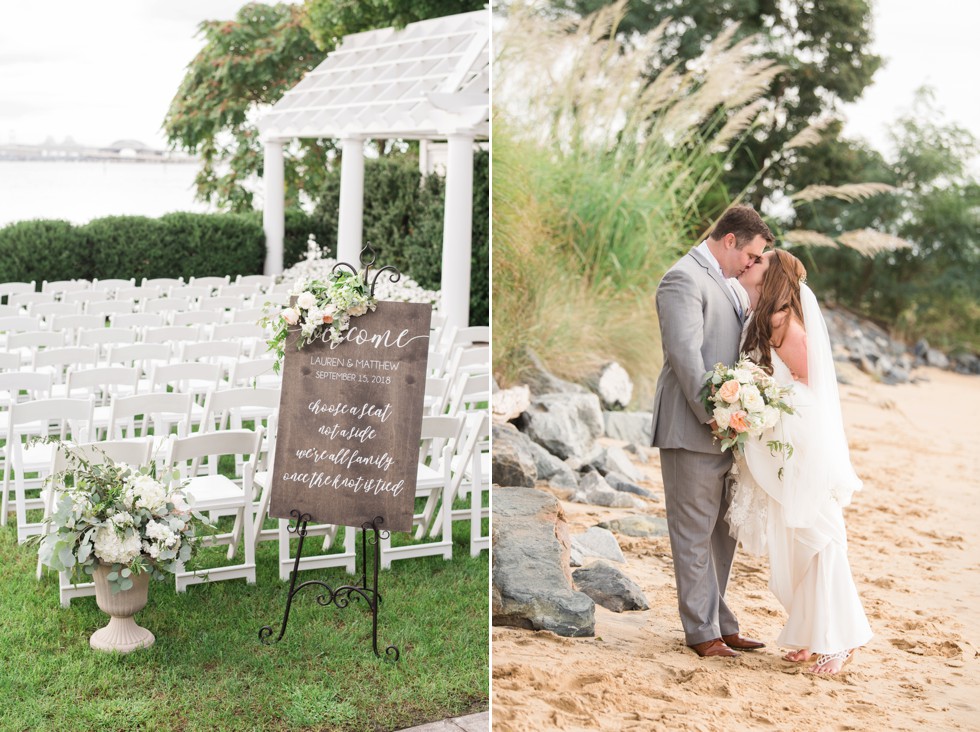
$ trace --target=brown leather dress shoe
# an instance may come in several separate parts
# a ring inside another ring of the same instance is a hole
[[[721,638],[718,638],[689,646],[701,657],[738,657],[740,654],[733,650],[723,642]]]
[[[727,646],[734,649],[748,651],[764,648],[765,644],[759,641],[741,636],[740,634],[736,633],[737,634],[723,635],[722,639]]]

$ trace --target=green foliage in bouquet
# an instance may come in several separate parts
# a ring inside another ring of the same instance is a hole
[[[113,593],[132,588],[134,575],[150,572],[157,579],[163,579],[166,573],[175,573],[179,566],[193,557],[198,547],[198,532],[210,525],[205,516],[191,509],[174,473],[159,480],[153,476],[153,466],[133,466],[109,460],[93,462],[66,444],[58,443],[65,452],[69,468],[50,477],[48,489],[56,491],[55,510],[45,521],[53,529],[38,537],[40,561],[56,571],[70,571],[75,581],[88,581],[99,563],[112,566],[107,577]]]

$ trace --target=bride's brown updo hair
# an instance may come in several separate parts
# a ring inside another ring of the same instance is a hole
[[[779,347],[783,344],[773,342],[773,319],[782,324],[786,317],[795,317],[802,325],[803,317],[800,295],[801,281],[806,275],[806,271],[801,261],[785,250],[774,249],[763,278],[756,308],[747,330],[742,351],[749,354],[756,353],[758,365],[771,375],[773,371],[771,349]]]

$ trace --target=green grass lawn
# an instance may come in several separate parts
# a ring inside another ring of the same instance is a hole
[[[363,600],[343,609],[317,606],[313,587],[295,597],[286,634],[278,645],[264,646],[258,640],[259,627],[270,624],[278,633],[289,585],[278,578],[276,541],[261,542],[257,551],[257,585],[249,586],[241,579],[194,586],[178,596],[172,580],[151,582],[147,607],[135,616],[138,623],[156,634],[155,646],[126,655],[101,653],[88,648],[89,635],[108,621],[92,597],[73,600],[68,610],[59,606],[56,574],[47,570],[40,582],[35,580],[36,552],[33,546],[17,546],[14,525],[0,531],[0,730],[392,730],[489,708],[489,571],[487,551],[470,558],[468,523],[454,522],[454,558],[447,562],[438,557],[402,560],[380,574],[379,650],[394,643],[402,653],[397,664],[376,659],[371,648],[371,614]],[[341,569],[302,571],[299,580],[322,579],[333,587],[355,581]],[[322,539],[308,537],[306,554],[320,550]]]

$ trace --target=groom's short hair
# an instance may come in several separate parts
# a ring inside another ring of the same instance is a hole
[[[770,246],[774,243],[774,237],[768,226],[757,212],[751,206],[743,205],[729,207],[718,221],[710,235],[716,241],[721,239],[730,233],[734,234],[737,242],[736,248],[740,249],[746,246],[757,236],[762,236]]]

